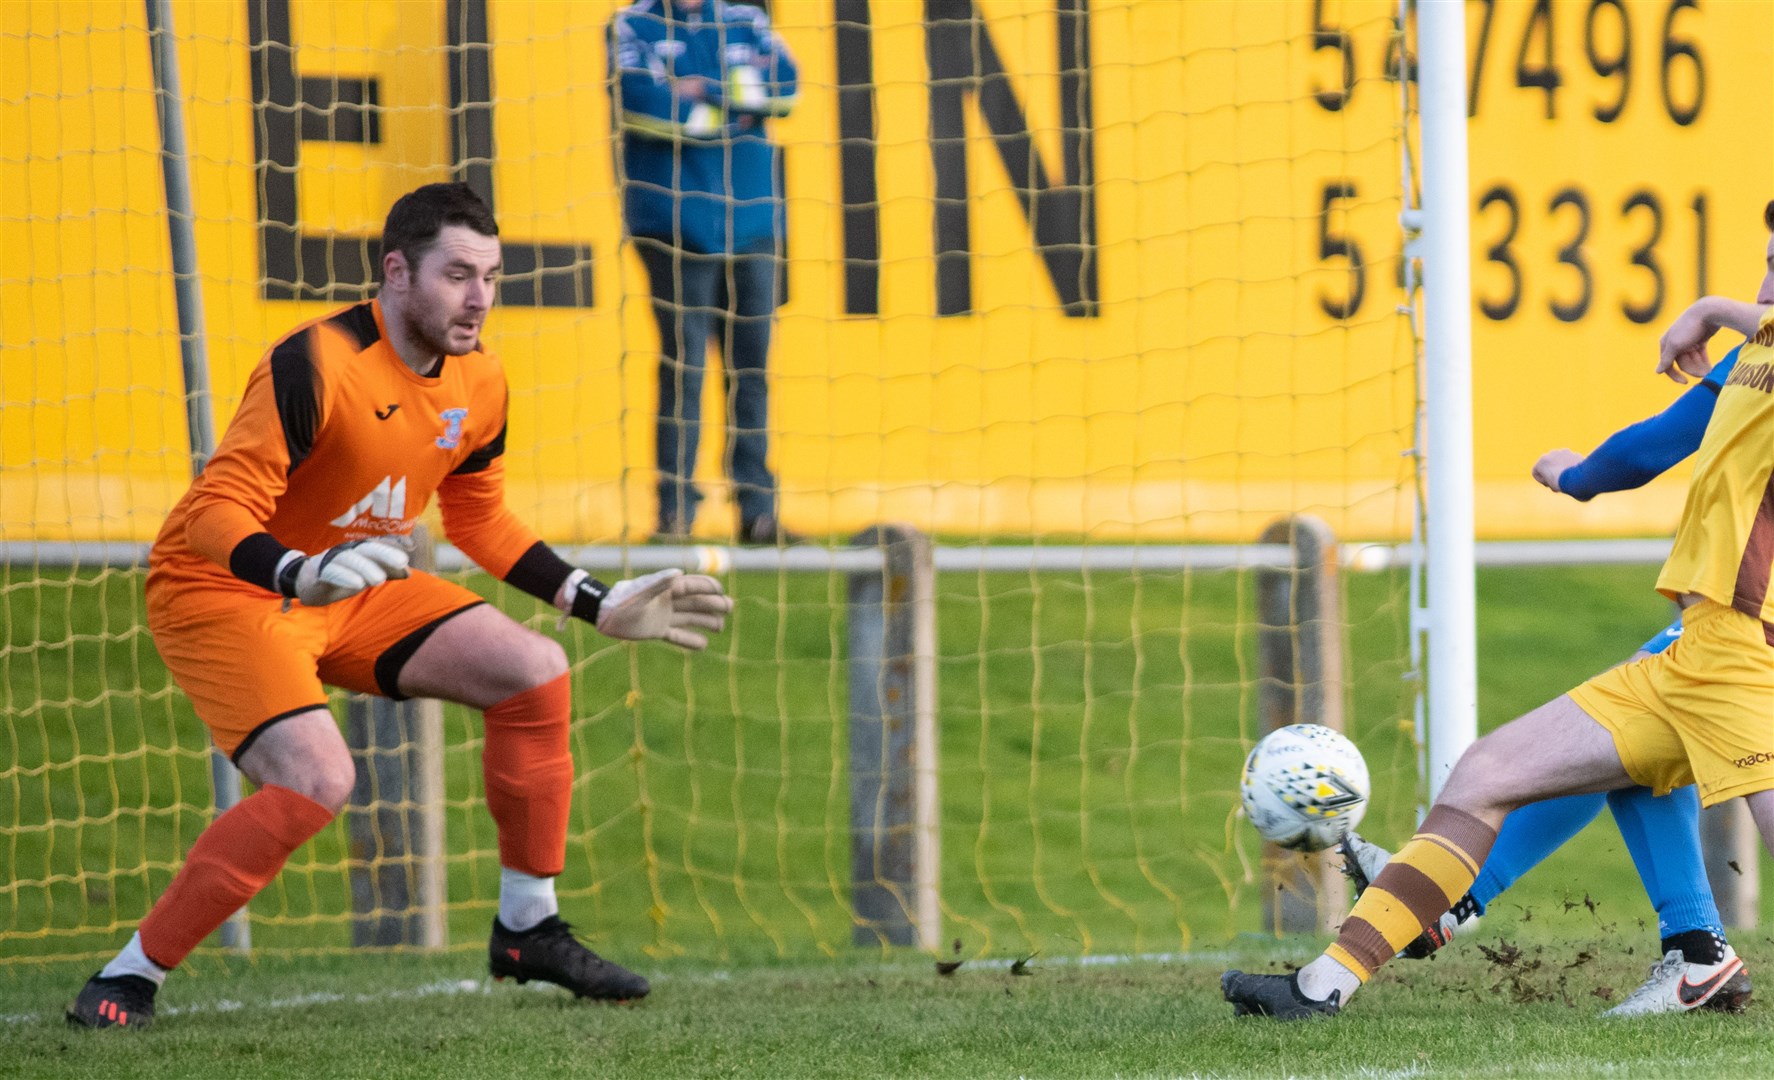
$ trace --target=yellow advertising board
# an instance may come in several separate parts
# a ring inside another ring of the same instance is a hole
[[[1760,279],[1767,237],[1760,214],[1774,194],[1774,116],[1758,104],[1774,100],[1774,4],[1700,0],[1633,2],[1469,4],[1469,51],[1477,60],[1470,89],[1474,281],[1475,446],[1478,465],[1480,519],[1488,533],[1673,532],[1687,480],[1685,465],[1640,493],[1607,496],[1582,507],[1538,496],[1522,480],[1538,453],[1561,445],[1587,451],[1610,432],[1666,406],[1680,389],[1652,373],[1660,331],[1689,301],[1709,290],[1750,300]]]
[[[1243,3],[1215,0],[775,0],[771,14],[801,65],[802,98],[773,131],[786,153],[788,286],[772,357],[772,445],[791,526],[826,535],[897,519],[951,534],[1057,534],[1192,540],[1249,539],[1276,514],[1313,511],[1347,537],[1395,537],[1409,531],[1417,376],[1401,271],[1405,96],[1413,57],[1383,0]],[[426,181],[463,177],[493,196],[506,244],[508,284],[487,333],[513,383],[511,502],[553,540],[604,541],[651,530],[655,336],[643,274],[622,236],[604,72],[609,3],[537,4],[450,0],[383,5],[246,0],[175,4],[208,358],[219,423],[267,345],[295,323],[365,293],[381,218],[396,195]],[[1479,524],[1485,535],[1649,533],[1674,524],[1680,477],[1582,507],[1534,489],[1526,470],[1545,448],[1588,446],[1676,393],[1649,374],[1659,328],[1702,289],[1742,294],[1755,283],[1762,206],[1774,193],[1774,4],[1760,0],[1473,0],[1469,12]],[[189,458],[153,85],[142,5],[123,1],[0,6],[0,454],[0,539],[146,538],[187,482]],[[721,438],[708,437],[698,475],[719,492]],[[705,514],[709,536],[731,528],[725,514]],[[705,417],[725,413],[712,378]]]

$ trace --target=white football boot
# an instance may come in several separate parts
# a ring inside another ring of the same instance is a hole
[[[1741,960],[1728,944],[1722,961],[1712,965],[1689,963],[1679,950],[1670,950],[1650,971],[1648,979],[1617,1006],[1602,1013],[1606,1017],[1626,1017],[1691,1011],[1700,1008],[1732,1012],[1742,1011],[1751,997],[1750,982]]]

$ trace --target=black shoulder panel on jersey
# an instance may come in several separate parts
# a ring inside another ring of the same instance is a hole
[[[490,441],[474,451],[453,471],[452,475],[470,474],[485,470],[493,461],[504,453],[505,449],[507,426],[502,426],[498,434]]]
[[[341,330],[355,342],[359,352],[366,350],[380,340],[380,334],[370,302],[366,301],[345,310],[327,320],[328,324]]]
[[[274,396],[281,422],[290,460],[289,471],[293,472],[311,452],[320,424],[321,417],[319,377],[312,360],[313,328],[308,328],[290,337],[275,347],[270,358]]]

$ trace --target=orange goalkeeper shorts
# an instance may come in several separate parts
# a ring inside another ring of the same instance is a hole
[[[1579,707],[1609,730],[1628,776],[1659,794],[1697,782],[1703,806],[1774,787],[1774,652],[1760,620],[1705,599],[1684,611],[1682,634],[1666,651],[1603,672],[1569,693]]]
[[[148,625],[162,659],[220,749],[236,761],[258,734],[291,715],[328,704],[324,685],[400,699],[396,683],[402,667],[435,628],[456,614],[485,602],[467,588],[415,570],[408,579],[391,581],[334,604],[313,608],[295,604],[286,612],[281,598],[257,591],[153,581],[147,595]]]

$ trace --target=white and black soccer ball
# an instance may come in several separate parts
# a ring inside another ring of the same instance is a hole
[[[1285,848],[1311,852],[1330,848],[1349,834],[1362,819],[1370,794],[1369,770],[1357,747],[1347,737],[1328,727],[1316,724],[1293,724],[1269,733],[1252,749],[1245,762],[1240,783],[1243,810],[1259,833],[1267,840]]]

